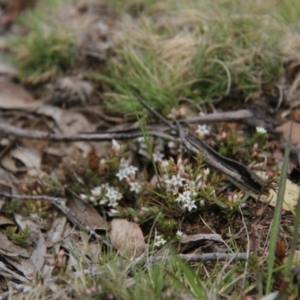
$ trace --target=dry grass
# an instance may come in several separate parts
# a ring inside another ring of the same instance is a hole
[[[120,107],[126,111],[132,111],[132,106],[127,97],[127,89],[137,91],[157,109],[167,113],[171,107],[178,105],[178,99],[188,97],[198,103],[204,102],[212,98],[219,97],[230,94],[239,93],[244,96],[248,96],[251,92],[259,90],[264,86],[274,82],[277,78],[281,62],[281,37],[287,33],[289,29],[274,7],[270,2],[263,4],[259,1],[250,2],[244,1],[174,1],[154,2],[149,5],[126,1],[126,6],[131,14],[123,14],[121,23],[122,28],[121,34],[115,36],[117,57],[109,65],[109,70],[107,82],[110,88],[107,95],[109,107],[115,109]],[[132,15],[133,7],[139,7],[139,11]]]

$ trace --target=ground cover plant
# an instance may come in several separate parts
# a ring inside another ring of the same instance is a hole
[[[299,148],[299,24],[300,4],[295,1],[189,1],[119,0],[9,1],[0,1],[1,14],[0,73],[0,208],[0,261],[1,299],[20,297],[24,299],[299,299]]]

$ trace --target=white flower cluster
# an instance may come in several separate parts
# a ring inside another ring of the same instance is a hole
[[[196,196],[196,192],[188,190],[187,190],[182,193],[180,193],[178,197],[177,196],[176,201],[180,203],[181,204],[183,208],[185,208],[189,211],[190,211],[195,208],[197,208],[197,206],[195,204],[195,200],[194,200],[191,198]]]
[[[115,188],[106,183],[92,189],[91,192],[92,196],[89,197],[84,194],[80,194],[80,196],[83,200],[87,199],[92,202],[99,202],[100,205],[106,205],[110,207],[116,207],[118,204],[118,200],[122,199],[122,195],[117,188]]]
[[[166,186],[166,190],[169,191],[177,191],[179,187],[183,187],[183,186],[185,182],[185,178],[181,177],[179,174],[173,175],[172,175],[170,179],[170,176],[166,174],[164,175],[163,176],[163,180]]]
[[[166,242],[166,241],[161,235],[157,235],[155,236],[154,245],[155,247],[159,247],[163,246]]]
[[[163,180],[165,184],[166,188],[166,190],[172,192],[176,194],[178,191],[179,187],[184,187],[193,188],[192,186],[194,182],[186,179],[178,174],[170,176],[166,174],[163,176]],[[183,208],[185,208],[189,211],[190,211],[194,208],[198,208],[195,204],[195,200],[191,199],[195,197],[196,197],[197,193],[193,190],[186,190],[181,193],[178,194],[178,197],[174,200],[181,204]]]
[[[138,193],[141,191],[141,187],[140,183],[136,181],[136,174],[138,170],[138,168],[133,166],[129,166],[126,162],[123,161],[117,174],[116,175],[119,179],[121,182],[124,178],[126,180],[130,187],[130,191],[132,191],[136,193]]]
[[[160,168],[163,173],[162,180],[164,184],[167,191],[173,193],[176,197],[175,201],[179,203],[182,207],[184,209],[188,210],[189,212],[197,208],[196,199],[198,194],[196,191],[206,187],[206,183],[207,179],[210,174],[210,169],[208,168],[203,169],[201,173],[196,176],[196,178],[190,179],[194,175],[190,174],[188,165],[181,159],[178,160],[177,164],[174,164],[174,161],[170,159],[169,161],[163,160],[160,165]],[[205,206],[205,201],[200,199],[199,204],[200,208],[201,207]],[[177,170],[177,174],[168,174],[175,169]]]
[[[133,178],[135,178],[136,173],[138,169],[136,167],[132,166],[127,166],[121,165],[121,166],[118,173],[116,175],[119,179],[120,181],[124,179],[129,180]]]

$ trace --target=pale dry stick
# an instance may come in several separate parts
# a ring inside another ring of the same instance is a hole
[[[249,232],[246,225],[244,216],[242,212],[241,208],[239,205],[239,210],[242,218],[242,222],[246,232],[247,240],[247,253],[249,256],[250,252],[250,237]],[[244,289],[245,285],[246,277],[248,265],[248,261],[246,261],[245,266],[243,281],[243,285],[242,286]]]
[[[244,119],[256,117],[255,116],[252,110],[239,110],[231,112],[219,112],[208,114],[202,116],[190,118],[182,120],[178,120],[181,125],[184,125],[184,123],[188,124],[207,123],[222,122],[243,121]]]
[[[246,260],[250,257],[248,253],[236,253],[232,254],[222,253],[209,253],[205,254],[179,254],[178,257],[184,262],[190,262],[211,261],[216,261],[220,260],[225,261],[223,260],[242,261]],[[168,261],[172,261],[173,257],[174,256],[158,256],[156,257],[152,257],[153,262],[158,262],[167,260]]]
[[[91,228],[82,222],[69,208],[65,206],[65,202],[66,200],[65,198],[51,197],[42,195],[40,196],[31,196],[17,195],[5,193],[0,193],[0,198],[10,199],[12,198],[18,200],[30,200],[39,201],[37,200],[47,201],[51,202],[54,205],[64,214],[66,215],[70,222],[74,224],[77,228],[85,230],[90,234],[91,234],[106,245],[110,246],[108,242],[101,236],[98,234]]]
[[[43,132],[44,131],[22,129],[12,125],[6,123],[0,122],[0,134],[16,137],[29,139],[42,140],[47,140],[55,142],[59,142],[92,141],[111,141],[112,139],[121,140],[125,140],[137,138],[143,136],[142,132],[139,130],[127,130],[115,132],[95,133],[81,133],[72,135],[64,134],[58,134]],[[150,135],[159,137],[175,141],[177,141],[177,138],[171,135],[165,133],[161,130],[156,128],[153,131],[150,126],[148,133]]]
[[[219,242],[221,242],[223,243],[224,241],[219,234],[214,233],[212,234],[199,234],[187,235],[183,235],[180,241],[183,245],[184,244],[192,242],[207,240]]]
[[[0,134],[9,135],[16,137],[29,139],[46,140],[57,142],[66,141],[64,142],[83,141],[108,141],[114,139],[119,140],[134,139],[143,136],[143,133],[138,129],[128,129],[116,131],[99,132],[97,133],[93,132],[89,133],[80,133],[72,135],[64,134],[51,133],[35,130],[26,130],[9,124],[2,121],[0,124]],[[246,110],[240,110],[235,112],[220,112],[207,115],[178,121],[181,125],[185,126],[188,124],[227,121],[243,121],[251,119],[255,117],[252,111]],[[164,133],[164,131],[168,130],[170,123],[168,123],[167,127],[163,126],[148,126],[147,131],[149,135],[164,138],[170,140],[177,141],[178,139],[171,135]],[[251,125],[248,121],[247,125]]]
[[[281,105],[283,100],[283,87],[279,85],[275,85],[275,87],[278,89],[279,93],[279,97],[278,102],[275,108],[275,112],[277,112]]]
[[[199,217],[205,226],[212,232],[214,233],[212,234],[218,235],[209,225],[201,216],[200,214]],[[233,255],[234,253],[230,247],[222,237],[220,235],[221,242],[225,244],[228,249],[228,250],[232,252]]]

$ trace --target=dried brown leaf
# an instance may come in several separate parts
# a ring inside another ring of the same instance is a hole
[[[113,219],[111,223],[110,239],[112,244],[123,256],[130,257],[138,257],[142,255],[145,251],[147,247],[146,243],[145,243],[143,234],[141,229],[136,223],[130,222],[125,219]]]
[[[0,216],[0,226],[5,225],[15,225],[15,223],[11,220],[3,216]]]
[[[41,270],[44,264],[46,255],[46,245],[44,237],[38,225],[29,220],[23,220],[23,216],[15,214],[15,220],[22,230],[25,230],[25,228],[29,228],[30,236],[29,235],[30,242],[33,246],[33,248],[31,254],[31,260],[37,270]]]
[[[275,129],[283,133],[283,138],[287,141],[288,139],[291,123],[293,123],[292,131],[291,136],[291,142],[293,145],[297,145],[300,144],[300,124],[292,121],[288,121],[281,125]]]
[[[59,216],[57,217],[56,217],[51,225],[51,227],[47,233],[47,234],[46,241],[47,239],[46,245],[48,248],[51,247],[60,241],[64,232],[67,218],[64,216]]]
[[[3,58],[0,58],[0,74],[5,76],[8,77],[13,78],[17,76],[17,69],[15,68],[11,65],[6,62],[3,61]]]
[[[72,191],[65,187],[65,196],[67,200],[66,205],[69,209],[72,212],[87,226],[92,229],[105,230],[107,230],[107,225],[105,221],[99,214],[94,207],[85,202],[79,197],[74,193]]]
[[[28,167],[29,168],[33,168],[39,170],[40,168],[41,159],[41,155],[39,153],[32,149],[24,148],[14,148],[1,159],[1,165],[11,172],[15,172],[26,171]],[[22,162],[25,167],[25,168],[18,165],[16,160]]]
[[[8,80],[0,80],[0,108],[5,109],[25,109],[28,103],[33,103],[34,99],[23,87]]]

